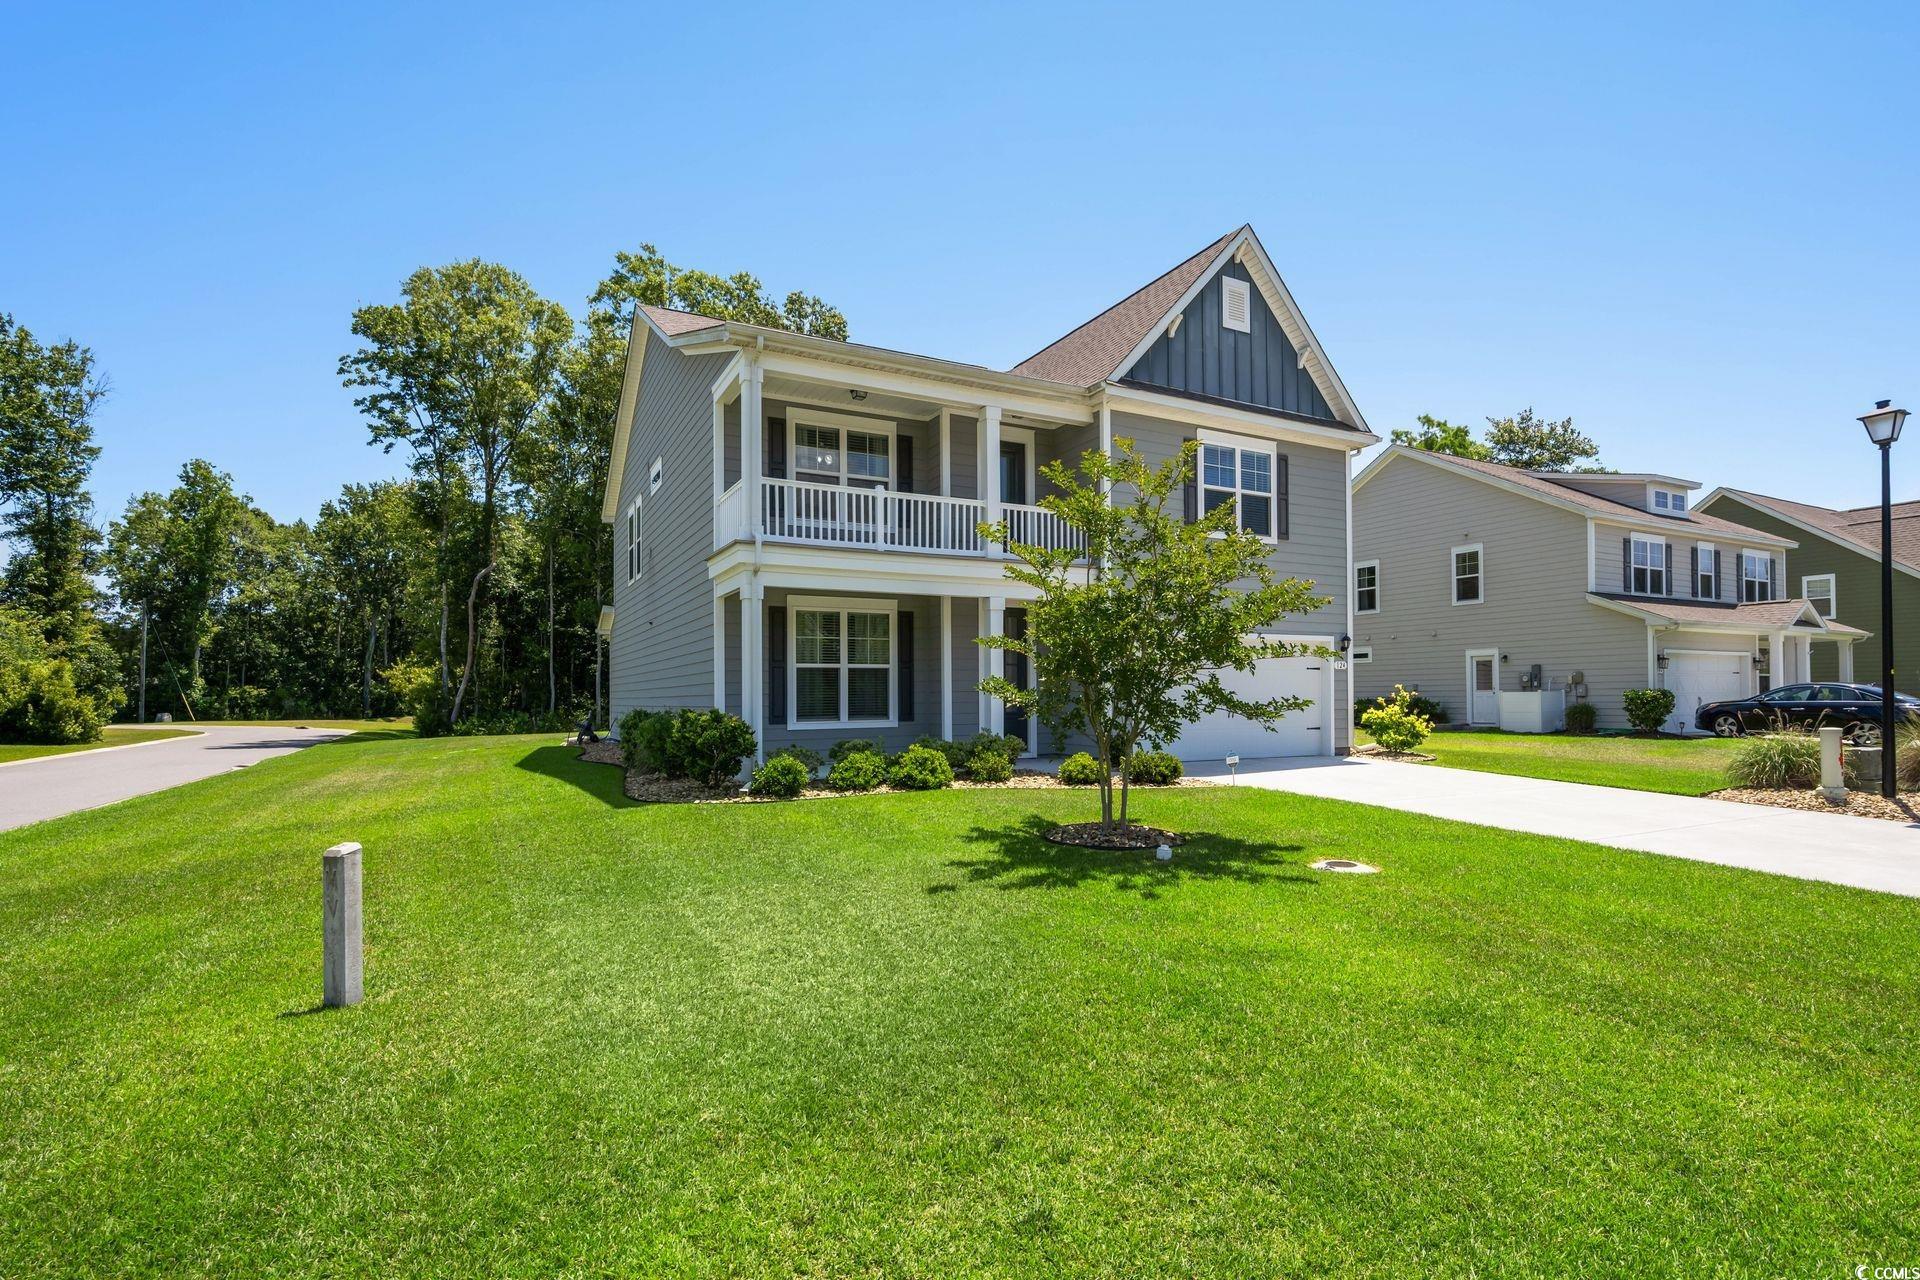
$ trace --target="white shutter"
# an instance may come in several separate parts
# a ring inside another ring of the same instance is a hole
[[[1222,311],[1223,324],[1225,328],[1242,332],[1250,332],[1250,287],[1248,282],[1231,277],[1223,278]]]

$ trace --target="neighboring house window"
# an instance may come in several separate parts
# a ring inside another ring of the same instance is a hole
[[[641,577],[641,500],[637,497],[630,505],[626,514],[624,529],[624,541],[626,560],[626,582],[631,583]]]
[[[1671,495],[1671,509],[1677,512],[1684,512],[1687,508],[1688,499],[1686,494],[1682,492],[1676,492]]]
[[[1631,575],[1631,589],[1634,594],[1666,595],[1668,578],[1667,546],[1664,541],[1634,537],[1631,541],[1632,570]]]
[[[1202,444],[1200,488],[1202,514],[1209,513],[1230,502],[1235,504],[1240,528],[1263,538],[1275,538],[1276,449],[1270,444],[1248,440],[1234,443],[1206,441]]]
[[[1822,619],[1834,618],[1837,605],[1835,574],[1825,574],[1802,577],[1802,597],[1809,601]]]
[[[1483,547],[1480,543],[1467,546],[1456,547],[1451,550],[1453,592],[1452,603],[1457,604],[1481,603],[1484,599],[1483,566]]]
[[[795,479],[817,483],[872,488],[889,488],[892,477],[892,432],[885,429],[861,429],[859,419],[830,423],[823,414],[814,419],[795,413],[793,429],[793,472]]]
[[[1356,647],[1351,650],[1351,661],[1356,664],[1363,663],[1369,663],[1373,660],[1370,647]]]
[[[1653,506],[1656,511],[1685,512],[1687,505],[1687,499],[1684,492],[1661,489],[1654,489],[1653,494]]]
[[[649,494],[657,492],[663,481],[663,458],[656,458],[649,471],[648,486]]]
[[[1222,320],[1225,328],[1241,332],[1250,332],[1251,324],[1250,287],[1248,282],[1227,276],[1222,282],[1223,287]]]
[[[1379,561],[1358,562],[1355,567],[1355,613],[1373,613],[1379,610]]]
[[[1702,543],[1697,545],[1696,556],[1698,567],[1696,589],[1696,596],[1701,599],[1718,599],[1718,584],[1716,576],[1716,550],[1712,543]]]
[[[890,601],[835,601],[795,598],[792,602],[790,727],[886,725],[893,723],[895,608]]]
[[[1768,554],[1744,549],[1741,553],[1741,601],[1746,602],[1766,602],[1772,600],[1771,579],[1771,558]]]

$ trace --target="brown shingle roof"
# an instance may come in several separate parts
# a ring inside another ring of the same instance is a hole
[[[1692,510],[1676,515],[1652,512],[1624,503],[1598,496],[1521,469],[1487,461],[1463,458],[1448,454],[1427,453],[1426,456],[1439,462],[1497,478],[1555,499],[1567,501],[1602,515],[1648,519],[1679,525],[1690,525],[1699,530],[1776,541],[1772,535]]]
[[[1757,629],[1779,629],[1793,625],[1801,616],[1807,605],[1806,600],[1792,599],[1770,602],[1714,605],[1603,593],[1596,593],[1604,598],[1643,612],[1667,618],[1679,623],[1687,623],[1752,625]],[[1862,635],[1866,633],[1829,619],[1827,629],[1840,634]]]
[[[1174,268],[1010,369],[1015,374],[1088,387],[1112,377],[1120,364],[1184,294],[1232,239],[1247,228],[1234,229]]]
[[[1838,510],[1800,503],[1747,491],[1728,488],[1722,491],[1733,498],[1825,531],[1838,540],[1877,558],[1881,549],[1880,508],[1876,506]],[[1893,504],[1893,554],[1895,562],[1920,572],[1920,501]]]
[[[664,333],[669,337],[723,325],[723,320],[678,310],[643,304],[638,308]]]

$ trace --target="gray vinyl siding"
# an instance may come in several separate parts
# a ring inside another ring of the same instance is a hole
[[[1244,267],[1232,261],[1203,287],[1184,311],[1180,325],[1171,336],[1163,333],[1136,363],[1118,375],[1123,379],[1331,420],[1335,417],[1308,371],[1299,367],[1298,354]],[[1222,323],[1221,280],[1224,275],[1250,283],[1251,332],[1227,329]]]
[[[1098,447],[1098,426],[1088,425],[1037,430],[1035,449],[1036,499],[1056,491],[1041,472],[1051,462],[1061,462],[1078,477],[1079,463],[1084,454]]]
[[[1497,681],[1502,690],[1517,690],[1530,664],[1539,663],[1550,686],[1565,686],[1575,672],[1583,673],[1601,727],[1624,728],[1623,692],[1647,684],[1647,624],[1587,601],[1587,533],[1585,517],[1415,460],[1393,459],[1354,495],[1355,563],[1379,560],[1380,610],[1354,616],[1354,644],[1372,649],[1372,661],[1353,666],[1357,697],[1378,697],[1400,682],[1439,700],[1455,724],[1466,720],[1466,651],[1498,648],[1503,656]],[[1483,604],[1452,605],[1451,549],[1471,542],[1483,544]]]
[[[726,354],[688,356],[671,348],[649,331],[644,369],[619,488],[614,541],[614,626],[610,644],[611,713],[616,720],[630,708],[708,707],[712,702],[712,594],[705,566],[713,535],[711,386],[727,362]],[[642,497],[643,574],[636,582],[626,580],[625,515],[635,495]],[[644,492],[653,459],[663,459],[663,484],[657,493]]]
[[[1692,550],[1710,544],[1720,552],[1720,571],[1715,583],[1716,595],[1704,598],[1734,604],[1740,600],[1740,552],[1751,544],[1727,540],[1724,535],[1689,528],[1679,522],[1665,534],[1618,525],[1595,522],[1595,591],[1611,595],[1629,591],[1627,540],[1632,537],[1664,538],[1670,547],[1670,563],[1675,570],[1672,600],[1693,600],[1699,598],[1693,571]],[[1788,598],[1797,593],[1797,583],[1785,583],[1782,553],[1773,552],[1774,581],[1783,584]],[[1753,550],[1767,551],[1763,546]]]
[[[949,496],[960,498],[978,498],[980,494],[977,459],[979,426],[977,419],[953,414],[949,421],[950,448],[952,452],[952,479]]]

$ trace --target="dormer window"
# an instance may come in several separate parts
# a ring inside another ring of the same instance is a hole
[[[1658,512],[1683,513],[1687,508],[1687,498],[1684,491],[1657,488],[1652,490],[1652,509]]]
[[[1249,282],[1226,276],[1222,281],[1222,320],[1224,328],[1241,332],[1250,332],[1251,303]]]

